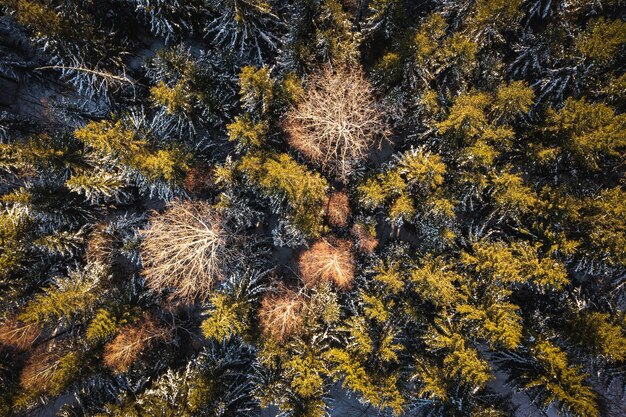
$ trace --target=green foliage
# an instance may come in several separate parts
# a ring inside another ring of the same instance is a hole
[[[487,110],[491,102],[491,97],[485,93],[472,91],[456,98],[448,116],[445,120],[438,124],[439,131],[444,134],[450,133],[462,138],[474,138],[480,134],[488,125]]]
[[[626,42],[626,23],[618,19],[610,20],[600,17],[589,21],[587,30],[580,35],[576,41],[577,49],[587,58],[601,62],[609,61],[614,58],[619,47]]]
[[[624,361],[626,358],[626,322],[622,316],[612,317],[609,313],[591,312],[582,315],[574,324],[577,329],[584,329],[576,334],[576,338],[585,346],[589,348],[592,352],[606,356],[611,361]]]
[[[475,321],[479,323],[478,332],[488,340],[492,348],[497,349],[500,345],[507,349],[514,349],[518,347],[522,340],[522,319],[518,313],[519,307],[509,302],[494,302],[494,303],[477,307],[466,304],[462,304],[457,307],[457,312],[466,320]]]
[[[121,327],[129,322],[126,318],[118,318],[106,309],[101,308],[97,310],[94,316],[87,327],[85,335],[86,339],[89,343],[95,343],[105,341],[116,333]]]
[[[324,356],[332,365],[332,371],[336,379],[341,379],[343,386],[351,391],[358,392],[368,402],[380,409],[390,409],[395,415],[399,415],[404,411],[405,400],[397,388],[398,380],[393,376],[386,377],[382,376],[369,375],[367,371],[357,358],[345,350],[337,349],[332,349]]]
[[[479,28],[479,30],[488,26],[492,26],[500,30],[512,30],[517,22],[523,17],[523,13],[521,9],[522,4],[522,0],[515,0],[511,1],[505,0],[479,0],[475,7],[475,15],[472,23],[472,27]]]
[[[287,154],[249,154],[243,157],[237,169],[246,176],[253,184],[257,186],[268,196],[285,200],[290,208],[290,213],[293,217],[294,224],[311,237],[319,236],[323,228],[323,204],[328,186],[327,181],[317,173],[310,172],[306,167],[296,162]]]
[[[373,177],[369,178],[357,188],[361,200],[366,207],[371,209],[376,208],[388,207],[388,215],[391,221],[395,223],[411,222],[420,209],[429,209],[432,214],[448,217],[453,217],[453,203],[442,195],[446,167],[439,155],[426,153],[421,150],[412,150],[399,157],[397,165]],[[422,199],[422,207],[417,206],[416,200],[418,196]]]
[[[270,76],[268,67],[257,68],[252,66],[243,67],[239,76],[240,94],[243,107],[246,111],[260,115],[265,115],[270,109],[275,92],[275,82]]]
[[[626,255],[623,249],[626,242],[626,194],[620,187],[617,187],[601,191],[597,198],[589,198],[584,200],[583,211],[586,225],[588,232],[587,237],[591,247],[591,256],[603,258],[610,264],[626,265]]]
[[[291,377],[291,387],[297,395],[306,398],[322,397],[324,390],[324,383],[323,374],[324,364],[320,357],[315,354],[315,352],[307,351],[305,355],[301,356],[300,355],[291,357],[286,366]]]
[[[546,117],[547,132],[555,136],[559,143],[572,154],[575,160],[584,167],[597,171],[603,167],[602,161],[607,161],[607,158],[615,158],[621,156],[626,146],[626,115],[622,114],[616,115],[614,109],[602,103],[590,103],[584,98],[577,100],[568,98],[560,110],[549,109]]]
[[[442,323],[435,328],[431,328],[425,339],[428,349],[433,350],[444,350],[443,363],[443,368],[449,376],[456,377],[464,384],[468,384],[473,389],[479,389],[484,387],[487,382],[494,378],[489,365],[485,360],[480,358],[476,349],[470,346],[462,335]]]
[[[85,172],[85,173],[71,176],[65,183],[66,187],[73,192],[83,195],[90,201],[96,201],[100,199],[114,197],[121,193],[125,184],[123,178],[119,175],[107,172]]]
[[[528,213],[536,203],[536,199],[531,188],[526,185],[523,179],[520,175],[508,172],[503,172],[498,175],[494,175],[491,179],[491,183],[493,188],[492,196],[497,207],[505,213],[524,214]]]
[[[210,316],[202,322],[201,327],[203,335],[207,338],[221,340],[230,336],[242,334],[247,328],[246,320],[247,306],[240,303],[228,296],[222,293],[215,293],[209,300],[212,306]]]
[[[561,289],[569,282],[566,270],[563,265],[548,257],[538,257],[537,248],[521,243],[507,245],[500,242],[490,243],[475,243],[472,247],[473,253],[463,252],[461,260],[470,270],[479,274],[486,279],[493,282],[512,283],[531,283],[539,287]]]
[[[19,318],[22,321],[42,324],[55,322],[62,319],[69,320],[93,307],[99,295],[98,290],[102,280],[106,277],[102,266],[95,264],[82,271],[78,270],[72,271],[67,277],[59,278],[54,286],[47,287],[43,293],[37,294],[25,307]]]
[[[580,373],[580,368],[570,364],[565,353],[558,347],[547,341],[543,341],[536,344],[533,352],[540,368],[541,372],[530,376],[530,382],[526,383],[526,388],[539,388],[545,391],[545,400],[546,407],[553,402],[559,403],[564,410],[578,416],[587,417],[595,417],[600,415],[595,395],[589,386],[584,383],[586,375]]]
[[[286,417],[322,417],[335,413],[333,398],[338,383],[369,413],[472,417],[501,417],[511,411],[510,394],[522,391],[530,396],[534,413],[549,408],[567,416],[620,415],[621,406],[611,390],[625,381],[626,323],[622,303],[626,261],[626,198],[624,184],[626,77],[623,73],[626,31],[618,1],[487,0],[431,2],[396,0],[150,0],[106,1],[0,0],[0,90],[0,182],[0,415],[32,415],[44,403],[65,416],[247,416],[275,408]],[[292,116],[306,107],[313,123],[333,119],[332,133],[353,144],[312,151],[309,144],[325,135],[299,132]],[[312,281],[320,255],[329,270],[346,267],[346,286]],[[182,273],[165,291],[157,291],[150,271],[172,278],[170,265]],[[192,292],[211,282],[203,300],[172,296],[187,288]],[[342,161],[343,178],[327,177],[327,158]],[[182,210],[180,223],[164,207],[200,207],[204,204],[214,211]],[[366,117],[346,122],[342,100]],[[367,127],[375,124],[375,135],[390,139],[374,147]],[[200,275],[217,265],[219,279],[204,281]],[[509,380],[493,390],[494,368]],[[221,248],[239,253],[230,263],[220,258]],[[151,238],[161,242],[149,257],[144,249]],[[366,90],[366,107],[348,97]],[[322,94],[320,74],[329,74],[328,94]],[[191,247],[202,247],[190,258],[176,261]],[[342,246],[344,258],[328,256],[334,246]]]
[[[74,132],[76,138],[95,151],[100,158],[119,158],[121,162],[130,168],[136,170],[150,180],[161,180],[173,183],[181,180],[183,174],[189,167],[189,156],[181,149],[174,147],[170,149],[155,149],[150,144],[145,136],[140,132],[129,128],[120,120],[114,121],[104,120],[99,122],[91,122]]]
[[[263,122],[255,123],[246,113],[245,115],[236,117],[233,123],[227,125],[229,140],[236,142],[238,147],[241,149],[258,149],[264,144],[266,136],[268,132],[268,126],[267,122]]]
[[[182,81],[178,82],[175,86],[170,88],[162,80],[155,86],[151,87],[150,92],[152,98],[156,104],[164,106],[169,114],[174,114],[188,112],[192,111],[191,95],[189,91],[189,88],[186,83]]]
[[[509,119],[519,114],[527,114],[533,102],[535,97],[534,91],[530,88],[526,82],[522,81],[514,81],[506,85],[502,85],[498,88],[493,106],[494,110],[500,114],[502,118]]]
[[[35,2],[25,0],[9,1],[6,0],[1,3],[7,3],[11,6],[17,8],[18,21],[22,24],[31,27],[35,30],[38,37],[62,35],[65,30],[61,17],[52,9],[46,5]]]
[[[400,269],[400,264],[396,263],[386,266],[382,263],[375,268],[375,272],[374,279],[379,282],[383,283],[389,292],[395,294],[401,291],[404,287],[404,277],[402,272]]]
[[[0,253],[0,281],[4,281],[13,273],[18,269],[21,263],[26,258],[26,236],[29,225],[27,219],[14,216],[8,213],[0,213],[0,247],[2,250]]]
[[[421,267],[415,269],[411,272],[410,279],[414,286],[416,292],[422,300],[429,302],[440,308],[448,308],[465,299],[465,295],[458,290],[457,286],[463,282],[463,278],[458,274],[448,268],[442,261],[434,259],[426,259]]]

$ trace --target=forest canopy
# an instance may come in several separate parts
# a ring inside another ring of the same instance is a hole
[[[626,416],[626,9],[622,0],[0,0],[0,415],[80,417],[219,416],[335,417],[340,416],[437,417]]]

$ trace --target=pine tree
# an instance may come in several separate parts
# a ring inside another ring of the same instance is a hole
[[[289,207],[289,212],[293,217],[294,224],[309,236],[314,237],[319,236],[323,228],[323,203],[326,197],[326,191],[328,185],[325,179],[318,174],[308,171],[306,167],[299,164],[286,154],[249,154],[243,157],[238,167],[238,171],[244,174],[254,185],[259,187],[263,193],[278,203],[285,201]]]
[[[582,166],[596,171],[602,168],[600,161],[608,161],[619,156],[626,145],[626,138],[623,133],[626,117],[622,114],[616,115],[614,109],[602,103],[590,103],[584,98],[577,100],[568,97],[561,109],[557,111],[553,109],[548,110],[546,121],[548,133],[557,139],[557,143],[561,144],[574,158]]]
[[[576,41],[578,51],[588,58],[595,61],[604,62],[608,61],[616,55],[617,50],[622,44],[626,43],[626,24],[619,20],[610,20],[601,17],[599,18],[590,20],[586,31],[579,36]]]
[[[567,356],[560,348],[547,341],[541,341],[534,346],[533,352],[538,363],[540,371],[539,375],[535,374],[529,375],[529,381],[525,388],[538,388],[545,391],[544,402],[546,406],[556,401],[563,410],[581,416],[600,416],[595,394],[584,382],[586,375],[580,374],[580,368],[569,363]]]

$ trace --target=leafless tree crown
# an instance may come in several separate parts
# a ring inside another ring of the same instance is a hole
[[[326,216],[330,225],[337,227],[345,227],[348,223],[350,215],[350,208],[348,195],[343,190],[330,195],[326,208]]]
[[[226,226],[220,213],[208,203],[197,201],[195,202],[174,202],[162,213],[152,217],[150,227],[144,231],[144,237],[141,247],[142,258],[145,266],[143,272],[149,286],[155,290],[171,289],[174,295],[186,300],[191,301],[197,298],[204,300],[208,298],[215,282],[224,279],[230,265],[234,262],[236,254],[234,234]]]
[[[106,366],[119,373],[126,372],[141,353],[150,345],[159,339],[166,340],[171,337],[170,329],[158,325],[152,317],[148,316],[137,324],[124,327],[116,337],[105,346],[103,360]]]
[[[309,249],[302,253],[299,260],[299,267],[302,278],[306,285],[311,287],[323,283],[333,283],[338,287],[342,289],[348,289],[352,286],[354,279],[354,257],[352,251],[352,243],[347,240],[339,239],[331,243],[324,239],[320,239],[311,245]]]
[[[389,132],[373,96],[371,87],[360,69],[344,68],[333,70],[327,68],[311,78],[305,97],[301,102],[289,111],[285,119],[284,128],[289,137],[289,143],[310,160],[342,182],[346,183],[358,164],[366,159],[372,147],[380,143],[381,139],[387,137]]]
[[[285,290],[278,294],[267,294],[262,300],[259,312],[259,318],[262,330],[265,335],[270,336],[279,341],[284,341],[290,336],[298,332],[302,328],[304,310],[306,305],[303,296],[291,290]]]

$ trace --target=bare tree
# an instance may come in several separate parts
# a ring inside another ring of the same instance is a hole
[[[378,240],[374,232],[367,225],[360,223],[356,223],[352,228],[351,232],[353,236],[357,239],[357,243],[359,252],[367,254],[372,254],[378,246]]]
[[[328,67],[312,77],[304,99],[288,112],[284,124],[284,129],[289,137],[289,143],[314,163],[318,165],[325,171],[336,176],[339,181],[346,183],[358,164],[365,160],[373,147],[380,144],[380,139],[388,137],[389,131],[380,111],[376,105],[369,82],[365,79],[362,70],[344,67],[333,71]]]
[[[348,223],[350,212],[349,199],[347,194],[342,191],[332,193],[329,197],[325,212],[328,223],[332,226],[339,227],[345,227]]]
[[[127,371],[140,354],[144,351],[151,345],[158,340],[168,340],[171,336],[171,329],[158,325],[155,319],[151,316],[147,316],[138,323],[134,325],[124,327],[114,339],[105,345],[103,360],[106,366],[120,373]]]
[[[303,320],[302,316],[306,305],[303,296],[291,290],[283,290],[278,294],[269,294],[265,295],[261,302],[261,306],[259,312],[259,318],[263,333],[274,338],[279,341],[283,341],[300,330],[302,326]]]
[[[37,323],[25,323],[20,321],[15,317],[10,317],[0,325],[0,346],[9,346],[19,350],[26,350],[30,348],[40,336],[42,332],[41,326]]]
[[[331,243],[327,240],[321,239],[312,244],[310,248],[301,254],[299,261],[299,267],[302,278],[306,285],[311,287],[323,283],[333,283],[338,287],[345,290],[352,286],[354,279],[354,259],[352,251],[352,242],[342,239],[337,239]]]
[[[141,252],[145,267],[143,272],[149,287],[158,290],[171,289],[174,295],[191,302],[197,298],[206,301],[215,282],[224,279],[238,252],[235,234],[228,228],[224,219],[217,209],[205,202],[183,202],[175,201],[161,214],[157,214],[152,217],[150,227],[143,232],[144,238],[141,245]]]

